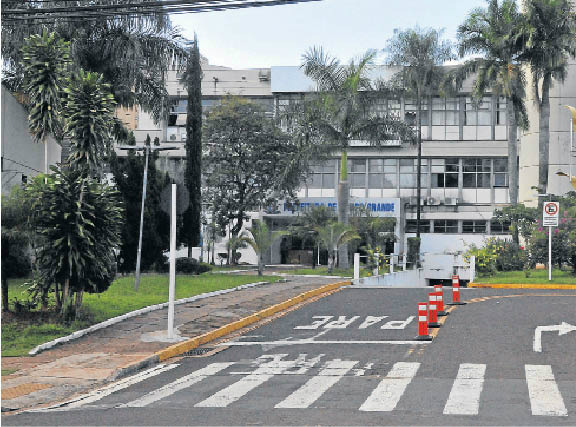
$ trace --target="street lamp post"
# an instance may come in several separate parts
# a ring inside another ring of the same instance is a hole
[[[143,232],[144,212],[147,189],[147,181],[149,157],[150,151],[165,151],[178,149],[180,147],[174,146],[152,146],[147,144],[142,146],[118,146],[117,148],[124,151],[134,150],[135,151],[145,151],[145,164],[143,176],[143,185],[140,216],[139,235],[137,254],[135,277],[134,289],[139,290],[141,264],[142,242]]]

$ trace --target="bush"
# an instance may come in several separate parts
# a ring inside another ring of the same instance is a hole
[[[206,272],[211,270],[212,268],[210,265],[203,263],[198,262],[196,259],[192,258],[182,257],[184,258],[176,258],[176,272],[186,274],[193,274],[198,275]]]
[[[417,264],[419,259],[420,245],[421,240],[417,237],[409,237],[407,240],[408,248],[407,259],[407,263],[412,266],[413,269],[418,268]]]
[[[490,238],[485,241],[484,247],[479,248],[473,244],[464,256],[468,262],[471,256],[476,256],[476,270],[483,275],[491,275],[498,271],[509,271],[522,270],[526,262],[526,255],[524,250],[517,243],[495,238]]]
[[[31,266],[30,259],[25,250],[18,250],[17,254],[12,254],[2,257],[3,271],[7,278],[19,278],[26,277],[30,276],[31,272]]]

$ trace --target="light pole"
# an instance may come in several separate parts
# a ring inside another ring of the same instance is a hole
[[[118,149],[125,151],[145,151],[145,163],[143,177],[143,184],[140,219],[139,234],[136,265],[134,289],[138,290],[140,282],[141,256],[142,248],[143,225],[144,219],[144,211],[146,196],[149,155],[151,151],[165,151],[178,149],[180,147],[174,146],[151,146],[149,143],[142,146],[117,146]]]

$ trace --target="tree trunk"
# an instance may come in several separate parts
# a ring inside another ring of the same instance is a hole
[[[542,87],[542,91],[539,112],[539,188],[542,193],[547,193],[549,161],[549,141],[550,99],[551,74],[547,72],[543,75]]]
[[[70,279],[66,278],[64,282],[64,284],[62,294],[61,314],[65,314],[68,308],[70,301]]]
[[[43,287],[41,294],[41,311],[45,312],[48,311],[48,300],[49,286],[47,287]]]
[[[9,310],[9,292],[8,281],[5,274],[2,274],[1,284],[2,290],[2,311],[4,312],[8,312]]]
[[[264,265],[263,260],[262,254],[259,254],[258,257],[258,276],[262,276],[263,274]]]
[[[348,179],[347,166],[347,152],[343,151],[341,155],[341,162],[340,175],[338,187],[338,221],[344,224],[349,224],[349,199],[350,187]],[[349,268],[348,255],[348,245],[346,244],[338,248],[339,257],[338,258],[340,268],[345,269]]]
[[[421,171],[422,151],[421,144],[422,146],[421,133],[421,101],[420,90],[418,90],[417,101],[417,118],[416,122],[417,126],[417,206],[416,229],[416,237],[420,238],[420,231],[421,209]]]
[[[62,306],[62,301],[60,293],[60,288],[58,282],[56,282],[55,285],[55,292],[56,310],[59,311],[60,311]]]
[[[83,299],[83,290],[79,290],[76,294],[75,305],[75,309],[76,313],[78,312],[82,305]]]
[[[510,203],[514,205],[518,203],[518,183],[519,181],[517,139],[517,128],[515,107],[511,98],[507,98],[507,105],[508,127],[508,163],[509,185],[509,189]]]
[[[333,271],[334,265],[335,252],[337,251],[330,250],[328,256],[328,272],[330,275]]]

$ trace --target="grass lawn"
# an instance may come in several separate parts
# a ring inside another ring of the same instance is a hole
[[[330,275],[328,272],[328,268],[325,266],[317,266],[315,269],[311,268],[303,268],[292,270],[286,270],[285,273],[287,274],[302,275],[326,275],[348,277],[353,277],[353,268],[347,269],[334,269]],[[361,277],[366,277],[371,276],[371,272],[365,268],[361,268],[360,273]]]
[[[492,276],[478,276],[474,281],[475,283],[492,284],[549,284],[576,284],[576,277],[569,272],[555,269],[552,272],[552,281],[548,281],[548,270],[530,270],[530,277],[527,278],[524,271],[519,271],[499,272]]]
[[[21,315],[3,316],[2,329],[2,356],[17,356],[24,355],[35,346],[40,344],[119,315],[151,305],[166,302],[168,298],[168,275],[142,275],[139,292],[133,289],[134,276],[119,277],[106,292],[99,294],[85,294],[80,319],[69,325],[63,325],[50,320],[43,319],[40,312],[35,311]],[[198,276],[178,275],[176,279],[176,299],[194,296],[202,293],[235,287],[243,284],[261,281],[275,282],[280,278],[266,276],[260,277],[223,274],[212,274]],[[25,283],[28,279],[16,279],[10,281],[10,300],[17,298],[22,301],[27,301],[27,296]]]

